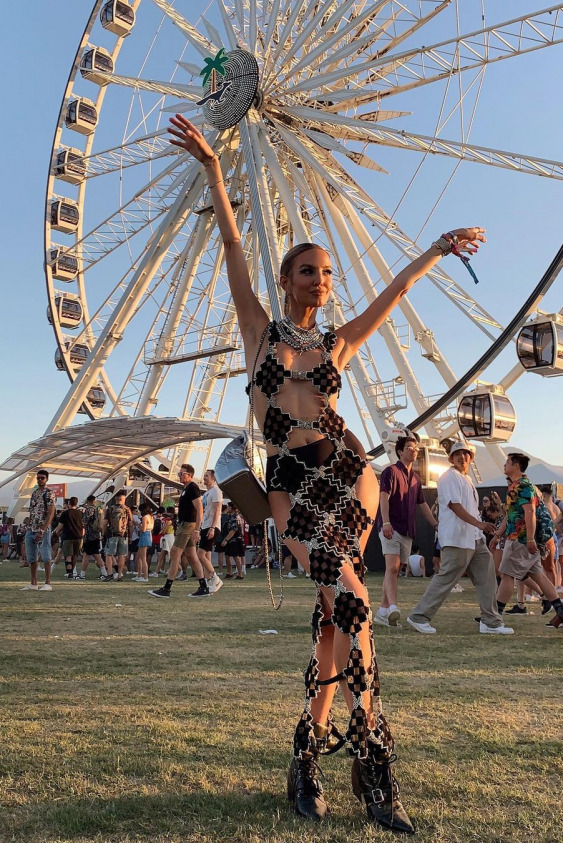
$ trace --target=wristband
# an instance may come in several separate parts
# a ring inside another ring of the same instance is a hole
[[[384,521],[382,524],[383,527],[388,526],[392,526],[391,522],[389,521]]]

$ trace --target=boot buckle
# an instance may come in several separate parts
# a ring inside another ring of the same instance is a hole
[[[376,788],[371,791],[371,795],[373,803],[380,805],[385,802],[385,798],[383,792],[380,788]]]

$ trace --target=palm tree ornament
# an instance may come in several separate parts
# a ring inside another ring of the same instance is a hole
[[[230,58],[223,47],[217,52],[214,58],[209,57],[205,58],[204,62],[205,66],[199,74],[203,77],[202,86],[204,89],[211,78],[210,89],[213,94],[217,89],[217,74],[225,78],[226,73],[226,65]]]

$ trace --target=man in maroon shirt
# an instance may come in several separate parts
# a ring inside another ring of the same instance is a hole
[[[384,626],[397,626],[400,618],[400,612],[397,606],[397,585],[401,564],[408,564],[413,539],[415,535],[416,511],[419,506],[426,520],[436,529],[437,522],[423,496],[421,480],[412,467],[418,455],[419,446],[416,434],[409,434],[398,438],[395,448],[398,459],[397,463],[384,469],[380,479],[380,507],[377,522],[386,568],[382,592],[381,604],[374,616],[374,622]]]

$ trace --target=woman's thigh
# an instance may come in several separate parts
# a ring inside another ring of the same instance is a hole
[[[289,494],[282,492],[270,492],[269,500],[272,513],[278,532],[282,533],[286,528],[291,506]],[[340,579],[346,589],[352,591],[363,599],[367,604],[369,600],[367,590],[354,572],[352,564],[344,562],[340,572]],[[306,571],[310,572],[309,554],[306,546],[300,542],[292,539],[284,539],[285,543],[291,552]],[[334,601],[334,589],[321,585],[320,590],[324,603],[332,609]],[[374,474],[370,467],[377,493],[379,488]],[[360,543],[363,549],[364,542],[362,537]],[[366,542],[369,533],[365,531]],[[362,501],[363,506],[367,509],[366,504]],[[373,492],[373,485],[370,490]]]

